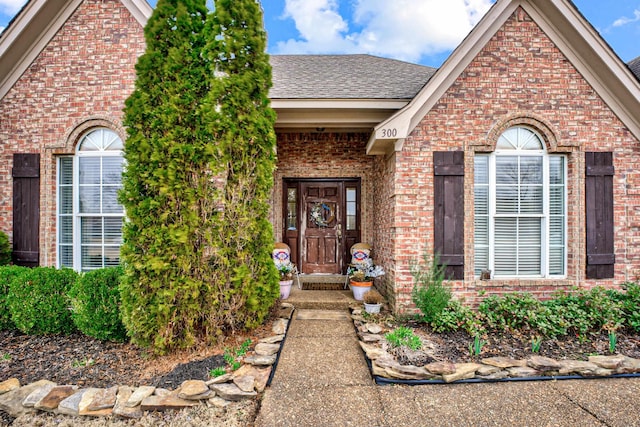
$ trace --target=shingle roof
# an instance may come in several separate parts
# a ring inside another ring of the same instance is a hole
[[[273,77],[273,86],[268,94],[272,99],[412,99],[435,73],[435,68],[363,54],[353,55],[272,55],[270,59]]]
[[[631,70],[640,81],[640,56],[633,60],[628,63],[628,65]]]

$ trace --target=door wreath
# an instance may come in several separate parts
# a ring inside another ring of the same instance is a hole
[[[328,227],[335,219],[335,208],[329,204],[323,202],[319,202],[313,204],[310,212],[311,220],[317,227],[324,228]]]

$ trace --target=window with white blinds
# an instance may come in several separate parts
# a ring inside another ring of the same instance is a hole
[[[565,156],[547,155],[541,137],[532,130],[524,127],[516,127],[508,130],[499,138],[495,152],[489,155],[479,154],[475,156],[474,181],[475,233],[475,271],[478,276],[485,269],[491,270],[494,277],[538,277],[561,276],[565,274],[566,258],[566,185]]]
[[[119,264],[119,252],[122,241],[122,228],[124,217],[124,210],[117,200],[117,194],[121,187],[121,177],[123,166],[123,142],[116,133],[108,129],[95,129],[86,134],[80,142],[75,156],[63,157],[58,158],[58,266],[70,267],[80,271],[86,271]]]

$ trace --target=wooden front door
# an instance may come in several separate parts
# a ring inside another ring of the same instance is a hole
[[[285,180],[284,209],[284,240],[291,248],[293,261],[298,265],[301,272],[307,274],[323,273],[328,274],[343,274],[350,259],[349,247],[360,240],[360,218],[359,201],[360,183],[358,179],[324,180]]]

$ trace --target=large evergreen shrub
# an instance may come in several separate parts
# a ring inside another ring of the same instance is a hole
[[[202,54],[204,45],[203,32],[207,11],[205,0],[159,0],[145,28],[146,51],[138,60],[135,90],[126,102],[124,122],[128,131],[124,154],[127,163],[120,200],[126,209],[128,220],[124,227],[121,253],[125,268],[125,276],[121,284],[123,321],[134,342],[143,345],[153,345],[158,353],[177,347],[189,347],[206,327],[205,322],[212,303],[210,296],[211,270],[208,259],[213,251],[212,239],[216,226],[219,197],[216,193],[216,178],[219,174],[219,158],[216,145],[207,129],[208,118],[203,117],[202,102],[209,92],[209,70]]]
[[[273,230],[269,218],[269,202],[275,167],[275,114],[269,105],[268,91],[271,86],[271,69],[266,51],[266,34],[263,28],[262,13],[259,3],[254,0],[215,0],[215,9],[206,27],[208,44],[205,52],[211,63],[211,75],[215,76],[208,99],[209,110],[216,119],[211,121],[213,131],[222,151],[225,166],[222,215],[220,220],[219,251],[214,261],[217,273],[216,294],[220,295],[219,308],[210,314],[214,324],[232,328],[254,326],[262,322],[279,295],[278,275],[271,257],[273,242]]]
[[[126,331],[121,321],[120,308],[120,296],[119,285],[122,274],[122,267],[110,267],[91,271],[81,275],[71,288],[69,293],[73,310],[72,319],[79,330],[86,335],[102,340],[119,341],[126,341]]]
[[[12,320],[7,301],[8,294],[11,281],[16,277],[28,270],[28,268],[19,266],[2,266],[0,269],[0,330],[7,330],[14,329],[15,325]]]
[[[29,334],[70,333],[76,331],[72,320],[68,292],[78,276],[76,272],[70,269],[56,269],[52,267],[36,267],[18,275],[11,281],[7,301],[13,321],[18,329],[24,333]]]
[[[0,266],[9,265],[11,261],[12,248],[8,237],[6,233],[0,231]]]

